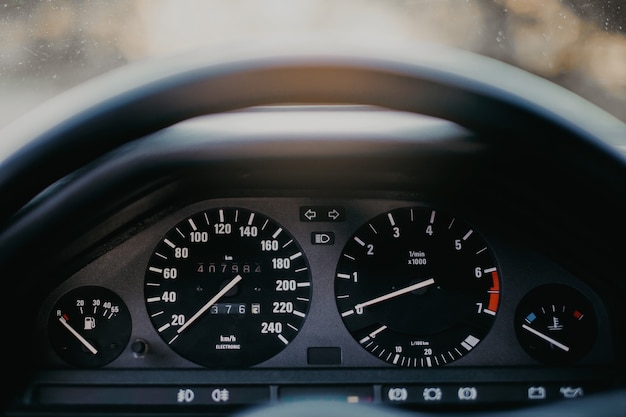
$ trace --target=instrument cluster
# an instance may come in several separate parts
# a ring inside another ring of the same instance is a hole
[[[40,313],[38,336],[45,365],[58,368],[165,368],[169,367],[222,369],[336,367],[430,368],[472,366],[512,366],[600,364],[611,360],[612,356],[607,312],[600,297],[584,281],[541,254],[517,245],[506,225],[485,216],[415,200],[385,199],[225,198],[200,201],[168,215],[113,248],[65,280],[47,298]]]

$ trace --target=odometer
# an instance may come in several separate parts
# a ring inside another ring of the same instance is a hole
[[[147,309],[154,327],[165,342],[176,352],[190,361],[212,368],[241,368],[261,363],[282,351],[299,332],[308,311],[311,286],[309,266],[302,249],[290,233],[273,220],[257,212],[241,208],[218,208],[197,213],[175,225],[161,240],[153,252],[146,271],[144,290]]]
[[[339,260],[335,280],[335,295],[339,312],[345,325],[355,340],[373,355],[394,365],[408,367],[431,367],[445,365],[467,354],[486,336],[496,317],[499,305],[500,280],[497,265],[487,244],[477,231],[459,219],[441,211],[423,207],[399,208],[380,215],[360,227],[346,244]]]

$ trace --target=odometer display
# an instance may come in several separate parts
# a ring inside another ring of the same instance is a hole
[[[349,239],[340,257],[335,278],[335,293],[338,310],[347,329],[360,345],[378,358],[394,365],[408,367],[428,367],[441,366],[457,360],[475,348],[487,334],[495,319],[499,307],[500,283],[497,265],[486,243],[477,231],[459,219],[440,211],[423,207],[407,207],[393,210],[378,216],[365,224]]]
[[[147,309],[153,324],[160,336],[174,351],[191,361],[212,368],[241,368],[261,363],[282,351],[298,333],[308,312],[311,284],[309,268],[305,255],[293,236],[274,221],[260,213],[240,208],[218,208],[197,213],[175,225],[161,240],[153,252],[146,271],[144,289]]]

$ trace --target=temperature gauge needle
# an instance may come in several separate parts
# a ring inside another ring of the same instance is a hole
[[[521,327],[531,333],[548,342],[566,352],[567,352],[571,349],[569,347],[540,332],[532,328],[525,324],[524,323]]]
[[[416,290],[435,284],[434,278],[429,279],[404,288],[392,292],[375,298],[365,302],[355,305],[355,309],[357,312],[362,311],[363,308],[369,306],[385,301]]]
[[[59,322],[73,335],[93,354],[96,355],[98,352],[96,348],[91,344],[82,336],[71,326],[69,324],[63,315],[59,318]]]
[[[177,333],[180,334],[193,323],[202,315],[214,304],[229,291],[240,281],[242,280],[242,276],[238,275],[234,278],[212,298],[197,312],[182,326],[177,330]]]

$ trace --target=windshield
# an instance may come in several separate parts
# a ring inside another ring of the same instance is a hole
[[[214,46],[229,42],[300,35],[323,35],[328,38],[351,37],[366,40],[378,37],[390,37],[438,43],[480,53],[520,67],[564,86],[626,121],[626,0],[371,0],[367,1],[347,0],[272,0],[268,1],[224,0],[134,0],[130,1],[14,0],[0,2],[0,127],[43,101],[79,83],[112,69],[138,60],[176,53],[206,45]]]

